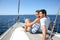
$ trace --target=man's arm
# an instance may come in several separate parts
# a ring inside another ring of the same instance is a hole
[[[42,34],[43,38],[41,39],[46,40],[46,26],[44,26],[46,25],[42,26]]]
[[[42,37],[43,35],[42,39],[45,40],[46,40],[46,19],[42,19],[40,20],[42,31]]]

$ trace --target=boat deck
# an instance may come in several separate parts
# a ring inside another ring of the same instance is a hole
[[[12,34],[16,28],[19,28],[23,26],[25,24],[23,23],[17,22],[19,23],[16,23],[11,27],[3,34],[0,36],[0,40],[10,40],[10,39],[12,35]],[[30,40],[42,40],[42,34],[38,33],[40,34],[32,34],[28,32],[25,32],[29,39]],[[60,40],[60,34],[55,34],[55,36],[53,36],[53,40]]]

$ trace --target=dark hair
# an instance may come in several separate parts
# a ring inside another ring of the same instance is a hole
[[[45,14],[45,17],[47,13],[45,9],[42,9],[39,11],[43,13],[41,14]]]
[[[39,13],[41,11],[39,10],[34,11]]]

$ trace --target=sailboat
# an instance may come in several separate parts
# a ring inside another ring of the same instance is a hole
[[[0,40],[42,40],[42,34],[32,34],[28,32],[25,32],[19,31],[24,29],[22,28],[24,25],[24,23],[19,22],[19,10],[20,4],[20,0],[18,2],[18,14],[16,23],[11,27],[4,33],[0,36]],[[52,38],[54,40],[60,40],[60,34],[58,33],[54,33],[54,36]],[[58,15],[57,14],[55,21],[54,21],[56,24],[56,20]],[[49,39],[47,40],[51,40],[51,38]],[[55,24],[54,23],[54,25],[55,25]],[[54,28],[53,27],[53,29],[54,29]],[[53,33],[53,30],[52,31]],[[22,34],[22,35],[21,36],[21,34]],[[47,36],[48,38],[48,35]]]

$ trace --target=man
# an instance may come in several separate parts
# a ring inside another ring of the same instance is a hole
[[[28,19],[25,20],[25,27],[24,31],[27,31],[27,28],[29,31],[29,28],[31,33],[36,33],[38,30],[40,26],[39,25],[40,21],[39,10],[36,10],[36,19],[32,22]]]
[[[50,24],[50,21],[46,14],[47,14],[45,9],[41,9],[39,13],[40,17],[41,17],[40,22],[42,33],[43,38],[41,39],[46,40],[46,33],[48,28]]]

